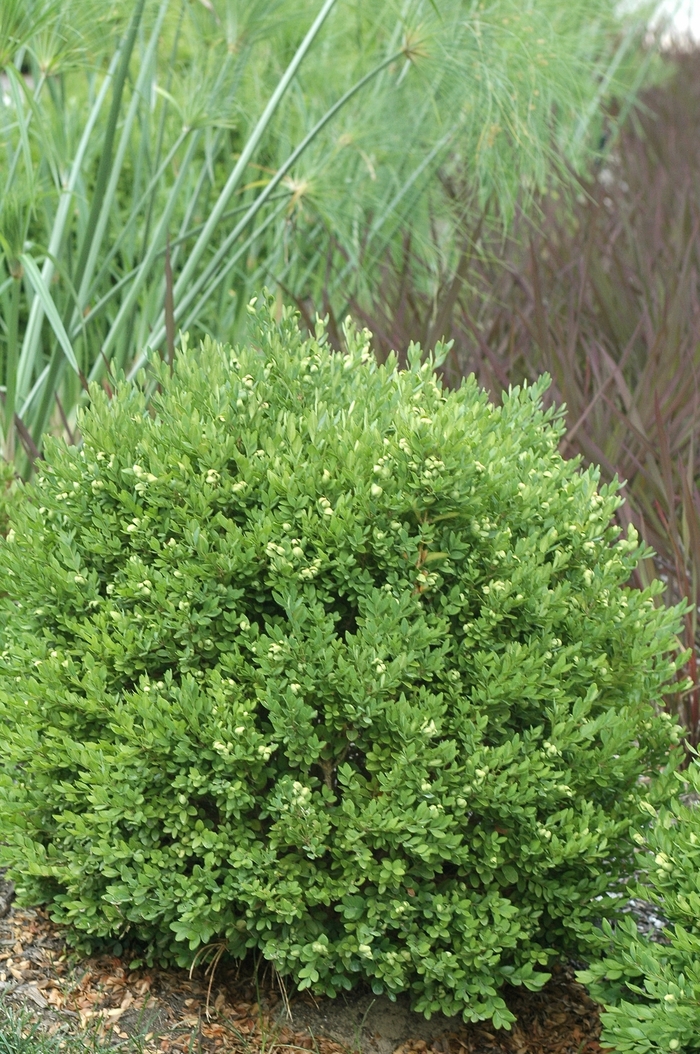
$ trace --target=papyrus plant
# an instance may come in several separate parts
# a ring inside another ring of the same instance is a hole
[[[619,26],[609,0],[540,0],[535,4],[416,0],[394,5],[351,5],[345,0],[301,4],[285,0],[115,0],[111,5],[89,0],[7,0],[0,22],[0,58],[4,69],[0,108],[0,228],[6,243],[18,195],[28,224],[17,251],[5,251],[4,275],[0,277],[4,455],[12,458],[19,434],[29,461],[37,455],[47,426],[75,436],[75,408],[90,378],[110,384],[109,374],[139,369],[148,346],[172,354],[179,328],[229,337],[243,317],[250,287],[270,280],[299,297],[314,296],[330,272],[339,293],[370,288],[379,255],[409,221],[417,237],[425,238],[437,208],[446,246],[459,223],[433,176],[439,163],[457,168],[471,180],[481,201],[495,196],[507,213],[521,185],[536,186],[547,178],[555,142],[568,160],[582,164],[599,104],[635,39],[635,26]]]

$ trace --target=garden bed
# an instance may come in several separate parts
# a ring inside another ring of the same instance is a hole
[[[212,980],[202,967],[190,977],[186,971],[152,969],[128,970],[126,961],[110,955],[79,959],[70,955],[60,931],[41,910],[20,909],[11,905],[7,884],[0,884],[0,911],[4,903],[7,912],[0,922],[0,991],[7,1005],[27,1010],[46,1032],[62,1037],[86,1037],[123,1050],[153,1054],[236,1051],[242,1054],[271,1054],[283,1050],[313,1050],[321,1054],[339,1054],[357,1050],[371,1054],[416,1054],[433,1051],[439,1054],[593,1054],[600,1051],[598,1010],[569,970],[560,970],[541,993],[513,989],[507,1001],[519,1020],[511,1032],[495,1031],[489,1026],[470,1026],[437,1015],[430,1021],[410,1011],[405,999],[392,1003],[363,989],[335,1000],[315,1000],[307,994],[287,997],[263,975],[258,989],[250,978],[230,965],[220,964]]]

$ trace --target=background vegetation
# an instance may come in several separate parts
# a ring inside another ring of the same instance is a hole
[[[5,0],[0,11],[0,369],[2,467],[0,516],[14,499],[8,487],[16,473],[30,477],[47,429],[78,443],[76,414],[92,378],[111,396],[119,370],[134,378],[149,345],[170,360],[183,329],[226,339],[242,339],[248,326],[247,302],[265,284],[276,290],[278,314],[292,300],[312,330],[317,309],[327,315],[330,338],[343,349],[345,314],[368,323],[379,359],[419,339],[427,349],[441,339],[454,341],[441,371],[451,386],[473,371],[498,404],[507,386],[550,373],[549,403],[567,405],[560,452],[600,466],[604,480],[622,479],[626,503],[616,513],[623,528],[633,522],[654,549],[634,570],[632,583],[645,588],[656,578],[657,604],[687,602],[678,651],[686,647],[688,685],[676,707],[694,745],[699,735],[700,498],[698,453],[700,61],[694,53],[669,56],[659,67],[643,30],[646,16],[621,22],[607,1],[415,0],[377,6],[336,0],[300,6],[288,0]],[[666,952],[640,938],[633,925],[608,933],[607,959],[586,977],[600,996],[620,1005],[607,1016],[607,1040],[630,1052],[695,1049],[697,981],[687,962],[697,956],[695,810],[674,809],[661,814],[639,863],[652,875],[652,897],[680,927]],[[634,91],[655,72],[657,83],[634,102]]]
[[[408,228],[426,266],[440,274],[452,272],[464,224],[464,204],[445,191],[449,174],[472,187],[477,204],[495,203],[506,221],[520,198],[586,160],[599,141],[600,103],[616,87],[625,95],[646,66],[636,50],[643,20],[619,23],[610,0],[538,0],[524,5],[513,0],[419,0],[373,5],[337,0],[304,4],[278,0],[5,0],[0,18],[0,66],[5,69],[0,105],[0,146],[3,176],[0,208],[4,277],[0,279],[5,459],[17,461],[26,477],[48,426],[72,439],[85,378],[107,381],[109,372],[137,369],[147,344],[171,354],[180,329],[238,337],[246,301],[265,281],[299,300],[345,313],[349,294],[363,303],[373,298],[378,263]]]
[[[700,338],[698,279],[700,272],[700,59],[694,51],[667,57],[668,77],[642,95],[614,144],[572,196],[560,196],[557,191],[538,199],[539,212],[519,215],[506,238],[490,236],[483,223],[475,222],[454,273],[427,286],[425,260],[407,237],[400,260],[388,263],[370,309],[355,299],[351,310],[371,328],[380,357],[414,339],[455,341],[444,372],[453,385],[472,370],[497,401],[507,385],[548,372],[553,380],[548,398],[555,404],[565,403],[567,428],[561,452],[601,466],[604,479],[622,479],[626,503],[618,512],[622,527],[633,521],[657,555],[640,566],[634,580],[641,586],[657,575],[666,585],[666,602],[688,601],[682,644],[692,650],[687,668],[693,687],[685,696],[680,715],[698,743],[698,606],[700,602],[700,445],[698,441]],[[452,187],[454,195],[467,195],[465,185]]]

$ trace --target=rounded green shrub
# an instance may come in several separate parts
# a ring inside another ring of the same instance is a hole
[[[125,383],[111,401],[98,390],[81,422],[82,448],[53,443],[0,551],[3,638],[0,659],[0,718],[5,746],[0,808],[0,843],[25,902],[42,902],[85,943],[110,938],[139,948],[142,959],[188,963],[215,945],[240,958],[253,948],[298,985],[331,995],[365,978],[376,992],[410,992],[417,1010],[511,1021],[499,990],[506,983],[540,987],[556,957],[585,954],[631,865],[633,831],[655,786],[639,780],[664,764],[679,730],[652,707],[676,672],[676,613],[654,605],[653,595],[624,587],[641,552],[634,533],[623,539],[611,521],[617,494],[558,453],[561,419],[540,406],[545,384],[510,392],[496,408],[471,380],[449,393],[413,346],[408,371],[372,360],[366,335],[347,332],[348,354],[329,351],[321,322],[314,337],[304,341],[292,316],[275,324],[264,309],[252,346],[234,351],[211,342],[179,356],[173,372],[154,362],[153,399]]]
[[[700,1050],[700,808],[700,767],[695,760],[685,772],[676,774],[695,800],[685,805],[678,796],[662,810],[646,837],[638,833],[637,839],[644,850],[637,862],[644,876],[633,888],[635,895],[655,905],[667,922],[662,941],[654,941],[640,931],[633,917],[621,920],[614,927],[604,923],[600,944],[600,959],[579,976],[597,1000],[604,1004],[602,1042],[621,1054],[684,1054]]]

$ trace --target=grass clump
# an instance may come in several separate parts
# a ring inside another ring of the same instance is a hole
[[[42,1033],[36,1025],[31,1023],[29,1017],[26,1013],[20,1013],[0,1001],[0,1054],[59,1054],[59,1040]]]
[[[19,1009],[0,998],[0,1054],[98,1054],[106,1049],[123,1054],[144,1054],[144,1044],[140,1036],[126,1043],[105,1045],[94,1030],[77,1035],[67,1034],[62,1028],[60,1032],[50,1032],[40,1024],[27,1009]]]
[[[302,987],[330,995],[366,979],[376,992],[410,992],[415,1009],[508,1025],[512,1017],[498,991],[507,983],[540,988],[557,957],[589,954],[597,923],[630,873],[635,831],[657,791],[654,776],[680,732],[652,706],[674,677],[678,611],[654,607],[653,593],[624,587],[642,553],[633,532],[623,539],[611,521],[617,493],[558,454],[561,419],[540,406],[545,383],[513,390],[494,408],[472,379],[448,393],[433,372],[445,349],[426,363],[412,346],[407,371],[374,362],[365,335],[347,331],[347,355],[329,351],[322,322],[306,341],[289,315],[274,323],[271,306],[254,315],[254,343],[236,350],[211,342],[178,356],[173,372],[155,360],[156,394],[123,383],[112,401],[98,390],[81,421],[82,449],[52,440],[35,484],[28,487],[0,552],[3,633],[0,661],[0,721],[5,748],[0,785],[0,849],[26,903],[44,903],[84,947],[115,939],[137,948],[136,958],[186,964],[224,949],[236,958],[254,950]]]

